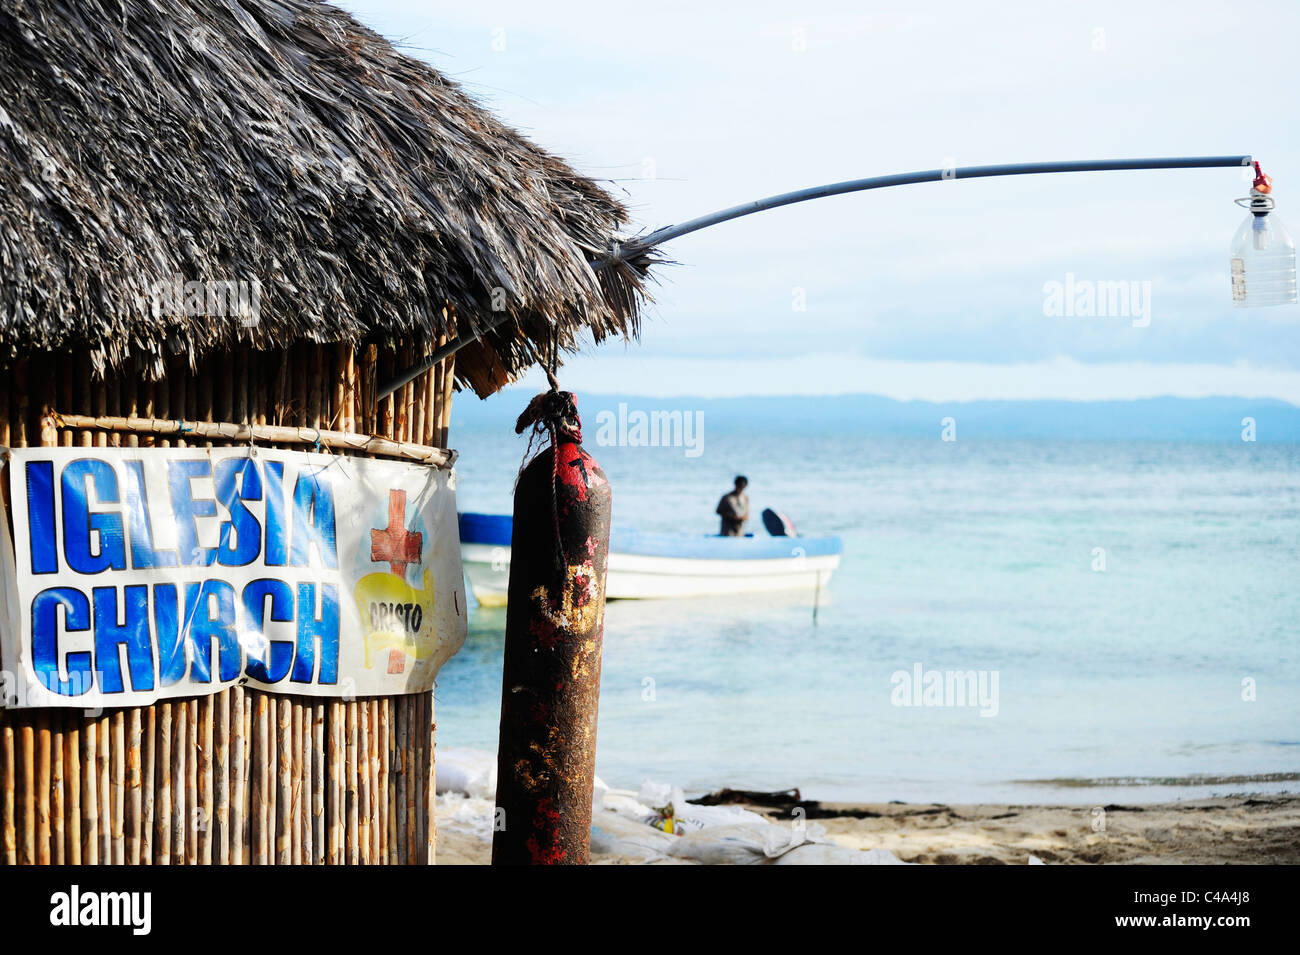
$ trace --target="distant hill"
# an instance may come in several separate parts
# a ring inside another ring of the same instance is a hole
[[[1300,443],[1300,407],[1279,400],[1218,397],[1192,399],[1166,397],[1125,401],[1078,402],[1042,400],[953,402],[902,401],[866,394],[827,396],[772,396],[729,398],[651,398],[623,395],[579,394],[579,406],[585,423],[592,428],[602,410],[617,414],[621,403],[628,411],[702,411],[707,428],[716,433],[753,431],[912,436],[937,436],[943,418],[955,418],[960,440],[987,438],[1039,438],[1069,440],[1113,440],[1217,442],[1242,440],[1243,419],[1254,418],[1256,440],[1262,443]],[[462,395],[453,404],[452,431],[509,429],[532,393],[514,388],[482,402]]]

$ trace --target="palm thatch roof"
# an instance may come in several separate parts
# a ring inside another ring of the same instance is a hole
[[[27,351],[88,348],[100,374],[132,362],[160,375],[168,354],[199,355],[240,341],[267,348],[298,340],[338,342],[471,333],[509,313],[509,319],[458,358],[458,377],[486,395],[531,362],[553,333],[567,349],[585,327],[596,337],[637,334],[648,255],[593,270],[627,221],[627,209],[602,188],[502,124],[436,70],[406,55],[335,7],[306,0],[0,0],[0,364]],[[176,280],[260,282],[257,323],[247,328],[237,316],[189,315],[158,297],[158,288]]]

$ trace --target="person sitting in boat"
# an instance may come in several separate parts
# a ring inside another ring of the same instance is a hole
[[[745,490],[748,484],[747,477],[737,476],[734,483],[734,489],[720,499],[716,512],[721,518],[720,536],[742,536],[744,523],[749,519],[749,500]]]

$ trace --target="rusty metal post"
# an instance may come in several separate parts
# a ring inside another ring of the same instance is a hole
[[[547,448],[524,469],[515,490],[498,764],[497,811],[492,860],[494,865],[587,864],[589,851],[611,497],[610,486],[602,470],[581,446],[581,432],[571,394],[552,392],[546,397],[553,407],[539,417],[558,439],[558,448]],[[553,406],[564,398],[571,416]]]

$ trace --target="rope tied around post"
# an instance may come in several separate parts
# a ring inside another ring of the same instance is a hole
[[[581,423],[574,393],[560,390],[556,373],[558,362],[558,335],[552,330],[549,355],[543,367],[551,390],[536,395],[525,408],[516,421],[515,434],[521,434],[531,426],[532,430],[519,475],[536,456],[533,445],[545,435],[549,437],[552,457],[551,478],[551,502],[552,518],[555,535],[555,554],[557,581],[562,582],[567,573],[568,563],[561,532],[558,497],[560,440],[580,445],[582,441]]]

